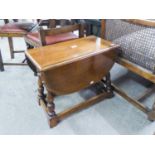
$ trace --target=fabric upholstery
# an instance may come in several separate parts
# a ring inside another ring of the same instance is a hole
[[[25,33],[31,31],[32,28],[33,30],[33,26],[34,28],[36,24],[29,22],[31,23],[25,22],[20,22],[16,23],[11,23],[5,24],[5,25],[0,27],[0,33]]]
[[[155,72],[155,29],[153,28],[145,27],[132,24],[119,20],[107,20],[106,25],[106,39],[113,41],[115,43],[120,45],[122,51],[120,56],[147,69],[153,72]]]
[[[32,22],[14,22],[16,23],[12,23],[4,24],[6,25],[2,26],[2,29],[19,29],[24,30],[29,32],[30,30],[31,32],[31,28],[32,30],[34,26],[35,28],[36,24]]]
[[[48,45],[56,43],[65,41],[74,39],[78,38],[78,36],[71,32],[67,33],[64,33],[56,35],[48,36],[47,35],[45,41],[46,39],[46,45]],[[42,44],[41,43],[39,36],[39,33],[30,33],[25,37],[28,39],[34,42]]]
[[[108,19],[110,20],[106,20],[106,39],[109,40],[113,40],[121,37],[125,35],[130,34],[134,32],[139,31],[145,29],[145,27],[140,26],[132,24],[130,24],[127,22],[121,21],[123,20],[115,19]]]
[[[12,28],[8,27],[0,27],[0,33],[9,33],[7,34],[12,33],[21,33],[25,34],[27,32],[24,30],[20,29],[16,27],[10,27]]]

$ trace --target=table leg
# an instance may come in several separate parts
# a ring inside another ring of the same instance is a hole
[[[4,71],[4,66],[2,56],[2,55],[0,50],[0,70],[3,71]]]
[[[56,114],[55,109],[55,105],[53,101],[54,99],[54,97],[52,93],[48,91],[47,96],[47,113],[49,117],[49,121],[50,127],[53,127],[57,125],[59,121],[59,120]]]
[[[104,88],[104,92],[101,93],[85,101],[75,105],[65,110],[60,112],[61,113],[56,114],[55,109],[54,99],[55,95],[50,91],[47,88],[47,96],[45,96],[44,92],[44,88],[43,83],[40,76],[39,75],[38,86],[39,86],[38,91],[39,104],[42,105],[48,116],[48,118],[49,124],[51,128],[54,127],[61,121],[65,118],[69,116],[74,113],[84,109],[95,104],[100,101],[104,100],[104,99],[113,97],[113,90],[111,85],[110,74],[109,72],[108,74],[104,79],[102,82],[103,82]]]
[[[111,79],[110,72],[103,78],[105,79],[101,80],[103,82],[105,89],[106,92],[110,94],[109,98],[113,97],[114,96],[113,89],[111,83]]]
[[[44,93],[44,88],[43,83],[40,76],[38,78],[38,102],[40,106],[42,104],[40,103],[42,99],[46,104],[46,95]]]
[[[38,101],[39,105],[42,105],[47,113],[48,115],[48,119],[50,127],[53,127],[57,125],[59,121],[59,120],[56,114],[55,109],[55,105],[53,101],[54,99],[54,95],[49,91],[47,91],[47,95],[44,94],[44,87],[43,83],[41,79],[41,76],[39,76],[38,79]]]

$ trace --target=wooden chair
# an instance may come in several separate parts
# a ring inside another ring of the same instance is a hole
[[[59,20],[51,19],[48,24],[49,26],[49,28],[48,29],[44,29],[41,26],[37,32],[31,32],[26,35],[25,38],[26,43],[30,45],[32,47],[38,47],[46,45],[54,44],[56,43],[65,41],[78,38],[78,36],[72,32],[77,30],[79,33],[79,37],[82,37],[84,36],[84,28],[82,24],[73,24],[72,21],[66,20]]]
[[[15,22],[13,23],[8,23],[3,26],[0,27],[0,37],[8,37],[9,44],[10,50],[11,59],[15,58],[14,57],[14,54],[16,53],[20,53],[25,51],[16,51],[14,50],[13,41],[13,37],[22,37],[32,29],[36,24],[35,24],[32,22]],[[7,19],[4,20],[7,22],[8,22],[10,21],[6,21]]]
[[[101,23],[101,37],[110,40],[119,45],[120,45],[120,50],[121,50],[119,58],[117,59],[117,63],[128,69],[128,70],[133,72],[148,80],[154,84],[155,84],[155,30],[155,21],[151,20],[141,20],[137,19],[123,20],[103,20],[102,18]],[[113,87],[117,93],[139,109],[148,115],[148,118],[153,121],[155,120],[155,102],[152,107],[153,108],[150,108],[141,103],[140,101],[146,97],[152,92],[155,92],[155,88],[153,85],[153,88],[149,90],[140,97],[136,99],[134,99],[119,88],[117,86],[113,85]]]
[[[51,20],[50,27],[54,27],[53,28],[43,29],[44,28],[40,27],[39,32],[35,32],[30,33],[25,36],[25,41],[31,46],[36,48],[42,46],[49,45],[53,44],[70,40],[75,39],[82,37],[84,37],[84,26],[81,24],[76,24],[70,25],[62,26],[56,27],[57,24],[60,24],[60,22],[56,20]],[[37,75],[37,71],[34,65],[27,59],[27,62],[33,71],[34,71],[35,75]],[[77,31],[78,33],[78,35],[74,34],[74,31]]]
[[[5,24],[7,25],[0,27],[0,37],[8,37],[9,46],[10,48],[10,52],[11,58],[14,58],[14,54],[16,53],[20,53],[25,51],[14,51],[13,42],[12,38],[15,37],[23,37],[26,33],[26,31],[18,28],[16,27],[11,27],[11,29],[9,24]],[[1,63],[0,68],[1,71],[4,71],[4,65],[26,65],[23,63],[4,63],[2,59],[2,55],[0,50],[0,56],[1,54],[0,60],[1,58],[0,63]]]
[[[15,51],[14,48],[13,41],[13,37],[22,37],[22,38],[29,32],[35,29],[40,25],[38,24],[43,24],[44,26],[48,26],[47,23],[44,22],[44,20],[40,20],[38,23],[28,22],[18,22],[18,20],[17,19],[13,19],[14,22],[13,23],[9,23],[10,20],[8,19],[4,19],[5,25],[0,27],[0,37],[8,37],[8,41],[10,50],[11,59],[13,59],[15,57],[15,53],[22,53],[26,51],[23,50],[19,51]],[[0,51],[0,53],[1,57],[0,58],[1,59],[0,62],[1,63],[0,68],[1,71],[4,71],[4,65],[27,65],[23,62],[26,62],[24,61],[21,63],[4,63],[2,59],[2,55]]]

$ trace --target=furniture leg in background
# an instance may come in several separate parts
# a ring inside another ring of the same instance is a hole
[[[4,71],[3,59],[2,58],[1,49],[0,51],[0,71]]]
[[[14,59],[14,52],[13,49],[14,51],[13,42],[13,38],[9,37],[8,36],[8,40],[10,51],[11,60],[12,59]]]
[[[10,51],[11,59],[15,58],[14,57],[14,54],[17,53],[21,53],[26,51],[14,51],[13,42],[13,37],[22,37],[26,34],[22,31],[20,32],[16,33],[18,32],[9,33],[11,32],[0,32],[0,36],[3,37],[8,37]],[[20,62],[22,63],[13,63],[7,62],[9,63],[3,62],[2,54],[1,53],[1,57],[0,60],[1,58],[0,62],[1,66],[1,71],[4,71],[4,66],[6,65],[21,66],[21,65],[24,66],[28,64],[24,63]]]
[[[14,50],[13,39],[13,37],[8,37],[9,46],[10,50],[11,59],[14,59],[15,55],[15,53],[24,53],[25,51],[24,50],[18,51],[20,50],[16,51]]]
[[[152,109],[148,114],[148,116],[149,120],[154,121],[155,121],[155,101],[152,107]]]

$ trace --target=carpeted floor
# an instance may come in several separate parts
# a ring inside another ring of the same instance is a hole
[[[60,123],[59,125],[52,129],[50,129],[47,123],[46,116],[43,111],[41,107],[37,104],[37,77],[35,77],[33,73],[28,66],[5,66],[5,71],[0,73],[0,134],[152,134],[155,130],[155,123],[148,121],[146,115],[131,105],[126,101],[118,95],[116,94],[114,98],[105,100],[87,109],[77,113],[69,117]],[[141,85],[143,79],[140,79],[136,76],[129,72],[125,69],[117,65],[115,65],[111,72],[113,82],[125,90],[132,96],[137,96],[141,93],[147,89]],[[60,111],[93,95],[94,93],[92,89],[87,89],[87,90],[80,92],[64,96],[57,97],[55,101],[56,105],[56,111]],[[21,62],[24,58],[24,54],[16,54],[14,60],[10,60],[7,38],[0,38],[0,47],[2,51],[2,55],[5,62]],[[16,49],[25,49],[25,44],[23,39],[15,38],[14,40]],[[150,106],[153,102],[154,98],[152,94],[150,97],[142,102]]]

